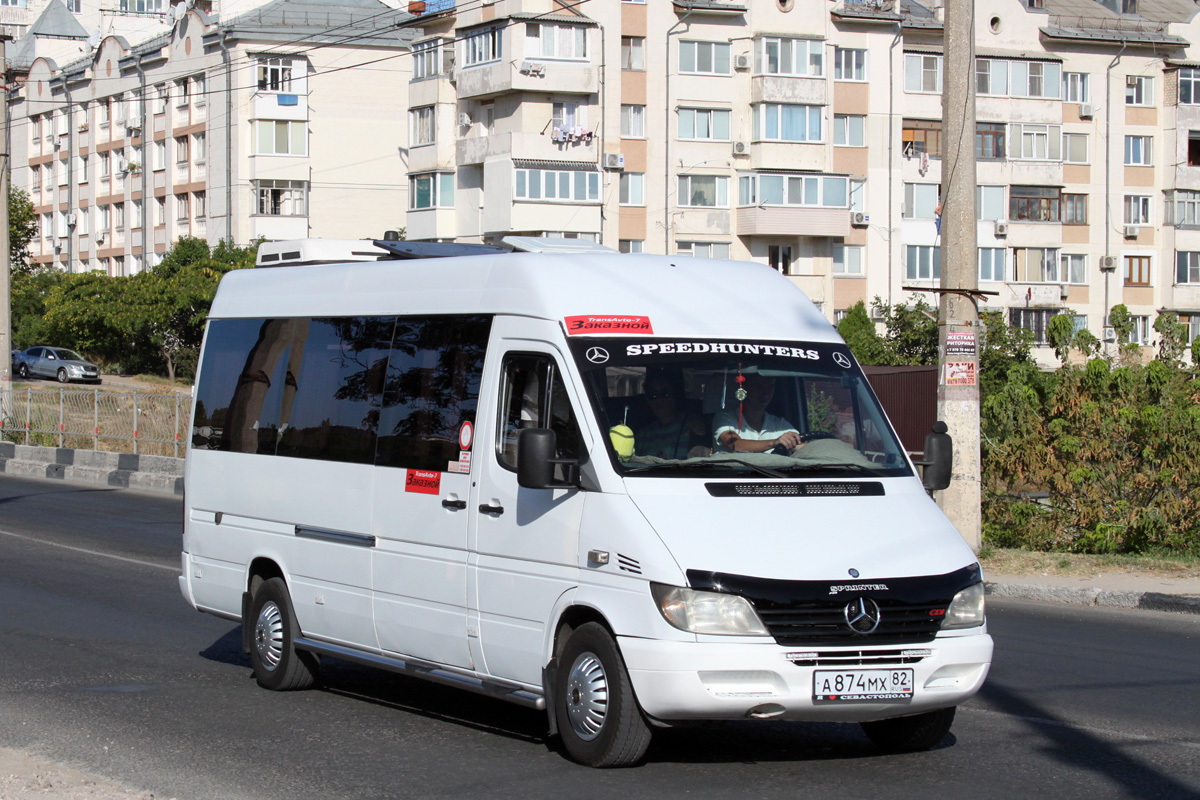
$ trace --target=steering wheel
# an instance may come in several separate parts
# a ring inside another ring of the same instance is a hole
[[[833,439],[837,438],[836,434],[825,431],[811,431],[800,435],[800,440],[801,444],[807,443],[815,440],[826,439]],[[790,454],[792,450],[781,444],[777,444],[767,452],[772,454],[785,456]]]

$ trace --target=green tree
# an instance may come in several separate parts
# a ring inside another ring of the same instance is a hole
[[[1057,314],[1051,318],[1047,327],[1047,340],[1054,350],[1056,355],[1065,366],[1067,364],[1074,339],[1074,324],[1071,316],[1067,314]]]
[[[19,188],[14,188],[10,186],[8,196],[9,228],[9,242],[11,275],[24,274],[34,270],[30,264],[28,247],[30,242],[37,236],[39,231],[37,217],[32,203],[27,193]]]
[[[877,297],[872,304],[878,315],[883,317],[886,330],[884,338],[891,355],[893,365],[936,365],[938,361],[938,342],[937,309],[919,297],[912,306],[897,304],[891,307]]]
[[[878,335],[875,324],[869,316],[864,302],[860,301],[849,309],[846,315],[837,326],[838,331],[860,363],[866,365],[886,365],[891,363],[890,351],[883,339]]]

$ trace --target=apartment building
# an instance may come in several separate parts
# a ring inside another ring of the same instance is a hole
[[[409,93],[410,140],[408,231],[410,238],[493,242],[511,233],[592,238],[623,250],[756,260],[783,271],[835,320],[857,301],[907,302],[936,285],[940,272],[939,231],[942,131],[943,29],[941,3],[804,0],[584,0],[485,0],[469,2],[420,3]],[[978,270],[981,288],[993,293],[983,306],[1032,331],[1043,346],[1049,318],[1062,313],[1102,337],[1108,307],[1124,302],[1138,321],[1133,340],[1150,345],[1157,313],[1173,309],[1200,336],[1200,62],[1190,61],[1200,30],[1191,0],[998,0],[976,8]]]
[[[166,33],[134,45],[119,35],[102,36],[82,57],[61,65],[47,57],[36,57],[12,103],[13,185],[28,189],[41,223],[41,236],[31,247],[34,260],[66,270],[128,275],[153,265],[181,235],[239,242],[312,236],[370,237],[403,225],[407,186],[403,127],[410,66],[408,13],[372,0],[341,0],[336,4],[275,0],[220,22],[195,6],[174,12]]]

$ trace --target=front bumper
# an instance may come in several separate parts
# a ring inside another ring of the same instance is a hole
[[[819,669],[837,669],[843,666],[798,666],[786,657],[799,649],[771,644],[673,642],[620,636],[619,644],[640,705],[646,714],[661,721],[710,720],[754,718],[854,722],[914,714],[958,705],[977,692],[988,674],[993,648],[991,636],[983,634],[938,638],[929,643],[902,648],[908,650],[927,650],[931,653],[915,663],[893,665],[914,670],[914,697],[902,702],[864,702],[816,705],[813,701],[813,672]],[[825,648],[821,652],[870,652],[897,648]],[[887,663],[859,668],[890,669]]]

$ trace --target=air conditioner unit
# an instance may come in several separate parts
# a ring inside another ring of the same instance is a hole
[[[1115,271],[1117,265],[1117,261],[1116,257],[1110,256],[1105,256],[1101,258],[1100,268],[1102,271],[1109,272]]]
[[[735,155],[748,155],[750,151],[750,146],[749,142],[743,141],[734,141],[732,147],[732,153]]]
[[[106,234],[102,232],[95,234],[95,240],[98,245],[105,243],[106,239]]]
[[[1095,110],[1093,105],[1089,103],[1080,103],[1078,110],[1078,114],[1080,118],[1091,118],[1094,116]]]
[[[994,224],[994,235],[997,237],[1006,237],[1008,234],[1008,224],[1006,221],[998,220]]]
[[[1125,238],[1137,238],[1139,231],[1139,226],[1126,225],[1123,232]]]
[[[471,118],[469,114],[465,112],[461,112],[458,116],[458,122],[459,126],[465,127],[471,125]]]
[[[1062,284],[1060,287],[1060,296],[1063,301],[1065,301],[1069,298],[1070,290],[1070,286],[1067,284]]]
[[[67,214],[66,221],[68,227],[74,227],[77,222],[77,218],[75,212],[70,212]]]
[[[51,133],[48,137],[51,144],[55,149],[59,148],[61,146],[60,137],[56,134]]]
[[[751,66],[751,54],[740,54],[735,56],[734,63],[735,70],[742,71],[749,70]]]
[[[863,212],[855,211],[850,214],[851,226],[862,227],[867,226],[869,220],[868,215]]]
[[[141,126],[136,122],[130,121],[126,123],[127,135],[132,137],[141,135]]]
[[[522,61],[519,67],[519,71],[523,74],[538,76],[545,74],[545,66],[541,63],[530,61]]]
[[[1103,341],[1107,343],[1112,343],[1116,341],[1116,336],[1114,328],[1106,325],[1103,329]]]
[[[621,153],[605,153],[603,157],[603,165],[605,169],[616,170],[623,170],[624,164],[624,155]]]

